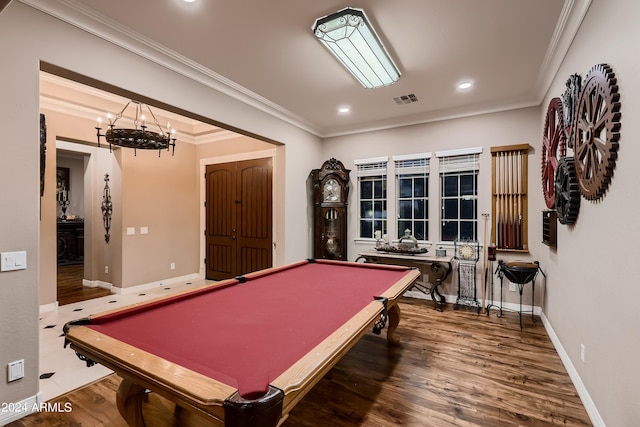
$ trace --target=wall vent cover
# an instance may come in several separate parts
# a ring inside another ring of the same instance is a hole
[[[413,103],[418,101],[418,100],[415,94],[408,94],[410,95],[405,95],[393,98],[395,102],[399,105],[401,105]]]

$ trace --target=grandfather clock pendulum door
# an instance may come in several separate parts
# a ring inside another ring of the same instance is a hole
[[[311,175],[313,184],[314,200],[314,257],[319,258],[339,260],[347,260],[347,203],[349,187],[349,176],[350,170],[345,169],[343,163],[332,157],[323,163],[322,168],[312,170]]]

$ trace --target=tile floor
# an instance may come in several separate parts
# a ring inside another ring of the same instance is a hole
[[[120,295],[116,294],[62,306],[55,310],[41,313],[39,323],[40,330],[39,345],[39,372],[40,376],[39,387],[44,402],[92,382],[112,373],[112,371],[100,365],[95,365],[89,368],[76,356],[75,352],[68,347],[64,349],[64,341],[63,328],[67,322],[108,310],[166,295],[196,288],[212,282],[202,279],[194,279],[167,285],[161,285],[135,293]]]

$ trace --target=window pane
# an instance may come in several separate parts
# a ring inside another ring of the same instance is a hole
[[[386,195],[386,189],[384,183],[386,183],[382,180],[375,180],[373,184],[373,197],[377,199],[384,198]]]
[[[412,215],[412,203],[409,199],[409,201],[400,201],[399,204],[399,218],[404,219],[409,219],[413,218]]]
[[[460,238],[463,239],[468,239],[475,240],[476,238],[474,231],[474,222],[470,221],[461,221],[460,224]]]
[[[426,191],[427,192],[426,178],[422,177],[419,177],[414,180],[414,194],[413,192],[414,197],[419,198],[427,197]]]
[[[443,219],[458,219],[458,199],[447,199],[443,201],[444,206]]]
[[[373,196],[372,183],[370,180],[364,180],[364,179],[360,181],[360,198],[363,199],[372,199]]]
[[[413,205],[413,218],[418,219],[425,219],[426,217],[425,205],[425,201],[423,200],[414,200]]]
[[[461,199],[460,204],[460,218],[463,219],[475,219],[475,209],[474,211],[475,204],[475,200],[469,200]]]
[[[373,205],[374,207],[374,217],[377,218],[386,218],[386,201],[374,201]]]
[[[454,241],[458,235],[458,231],[457,227],[458,223],[455,221],[444,221],[442,227],[442,241]]]
[[[469,174],[465,175],[460,175],[460,195],[476,195],[476,187],[474,184],[475,179],[475,174]]]
[[[413,234],[416,239],[421,240],[427,240],[427,236],[425,234],[425,222],[421,221],[415,221],[414,224]]]
[[[381,220],[377,220],[373,222],[373,229],[376,230],[381,230],[381,234],[383,235],[388,233],[387,232],[386,221]],[[370,236],[373,237],[373,234]]]
[[[361,218],[373,218],[373,203],[369,201],[362,201],[360,205],[360,212]]]
[[[458,176],[444,176],[443,195],[444,197],[451,196],[458,196]]]
[[[412,180],[409,178],[402,178],[400,179],[399,180],[399,198],[410,198],[412,194]]]
[[[367,220],[361,220],[360,223],[360,236],[364,238],[373,237],[372,224],[372,222]]]
[[[413,228],[412,227],[412,225],[411,221],[398,221],[398,238],[402,236],[404,234],[404,230]]]

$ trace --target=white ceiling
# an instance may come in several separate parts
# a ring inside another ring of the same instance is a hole
[[[192,3],[176,0],[19,0],[112,40],[114,32],[145,43],[146,48],[159,51],[194,67],[205,77],[228,85],[233,94],[251,97],[266,109],[300,127],[322,137],[393,127],[540,104],[588,6],[588,0],[355,0],[348,2],[337,0],[196,0]],[[401,71],[400,80],[393,85],[377,89],[365,89],[317,42],[311,28],[316,19],[348,6],[363,8]],[[398,106],[393,98],[414,93],[419,102]],[[457,84],[463,80],[472,80],[475,87],[466,91],[457,90]],[[351,114],[338,114],[340,106],[350,106]]]

